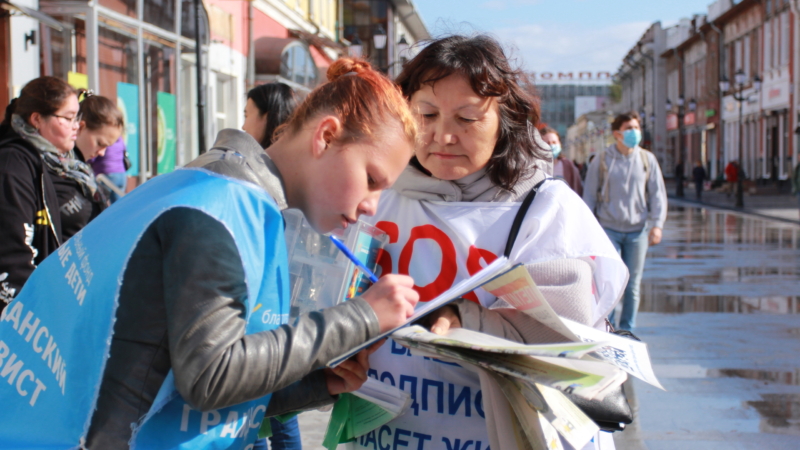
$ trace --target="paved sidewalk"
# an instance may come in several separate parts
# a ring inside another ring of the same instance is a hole
[[[688,182],[684,190],[684,198],[675,197],[675,182],[671,180],[666,180],[667,191],[670,202],[689,205],[701,205],[707,207],[732,210],[761,217],[795,223],[800,223],[800,210],[797,197],[786,192],[780,193],[773,187],[760,188],[754,195],[745,191],[744,200],[744,209],[735,208],[735,195],[717,191],[704,191],[700,201],[696,200],[694,182]]]
[[[634,379],[629,398],[637,414],[635,422],[625,432],[614,434],[618,450],[763,450],[800,450],[800,318],[796,315],[697,313],[677,315],[641,312],[636,332],[648,345],[656,374],[667,391],[663,391]]]
[[[330,411],[309,411],[303,413],[298,416],[299,425],[301,433],[302,445],[304,450],[314,450],[325,449],[322,445],[330,415]]]

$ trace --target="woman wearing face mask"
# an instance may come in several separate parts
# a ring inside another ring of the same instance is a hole
[[[660,243],[667,212],[667,200],[665,187],[658,161],[652,153],[639,147],[641,140],[640,119],[636,111],[617,115],[611,126],[615,142],[591,161],[587,173],[583,199],[593,211],[628,268],[630,276],[624,295],[622,311],[618,328],[630,331],[634,329],[640,298],[640,284],[648,246]],[[616,318],[613,312],[609,318],[613,324]]]
[[[19,97],[11,102],[6,109],[4,119],[0,126],[0,234],[0,310],[15,297],[34,269],[66,239],[62,226],[61,207],[59,191],[69,189],[75,194],[83,195],[82,186],[86,185],[91,193],[94,183],[91,171],[83,165],[71,162],[70,154],[74,147],[81,121],[77,91],[63,80],[53,77],[42,77],[31,81],[22,90]]]
[[[329,82],[312,91],[291,117],[277,141],[265,152],[253,138],[240,130],[223,130],[209,153],[220,156],[217,161],[155,177],[89,224],[79,240],[72,239],[36,269],[26,287],[9,307],[9,320],[0,321],[0,346],[24,360],[27,372],[18,386],[0,382],[1,418],[0,447],[119,449],[130,448],[252,448],[263,418],[331,403],[335,395],[358,388],[366,379],[366,352],[333,369],[317,370],[338,355],[406,321],[418,300],[411,278],[397,275],[380,280],[359,297],[332,308],[303,315],[290,325],[284,324],[289,313],[288,266],[280,209],[299,208],[314,228],[322,233],[354,223],[361,214],[374,214],[381,192],[396,180],[413,152],[416,125],[400,92],[388,79],[364,61],[340,58],[328,70]],[[50,336],[69,372],[56,368],[54,381],[37,350]],[[17,331],[25,317],[36,317],[33,344]],[[49,376],[40,390],[27,377],[29,372]],[[34,424],[39,414],[50,418],[55,426],[42,428]]]
[[[422,301],[428,301],[503,254],[514,217],[522,201],[534,188],[538,193],[526,215],[509,259],[524,264],[550,304],[560,315],[585,324],[599,327],[619,297],[626,274],[624,267],[603,232],[579,197],[561,181],[546,180],[551,153],[534,128],[539,119],[539,103],[520,87],[520,72],[512,68],[500,45],[488,36],[454,36],[431,42],[406,64],[397,81],[418,117],[421,129],[413,160],[390,190],[383,194],[376,216],[365,219],[388,233],[387,255],[379,260],[382,273],[411,274]],[[370,357],[370,375],[409,393],[414,402],[408,411],[379,429],[355,439],[347,448],[368,449],[386,446],[387,439],[402,440],[411,448],[447,449],[463,445],[476,449],[501,448],[494,430],[487,429],[486,411],[491,407],[476,373],[467,368],[428,358],[390,341]],[[543,326],[536,327],[533,319],[478,289],[452,305],[436,311],[428,323],[437,334],[459,326],[522,342],[556,342],[564,339]],[[601,288],[593,293],[593,284]]]
[[[580,196],[583,194],[583,188],[579,170],[572,161],[563,157],[560,138],[557,131],[551,127],[544,127],[540,132],[543,141],[550,146],[554,158],[553,169],[553,177],[564,179],[569,186]]]

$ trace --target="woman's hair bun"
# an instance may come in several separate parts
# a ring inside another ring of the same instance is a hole
[[[374,70],[368,61],[358,58],[345,57],[337,60],[328,68],[327,75],[328,82],[334,81],[339,78],[349,74],[353,74],[357,75]]]

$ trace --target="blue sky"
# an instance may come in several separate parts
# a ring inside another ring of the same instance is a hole
[[[574,71],[616,71],[624,55],[654,21],[661,21],[663,26],[674,25],[680,18],[706,12],[711,0],[413,0],[432,36],[453,33],[489,32],[501,40],[527,71],[543,72]]]

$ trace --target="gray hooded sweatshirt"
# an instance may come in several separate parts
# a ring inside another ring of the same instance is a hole
[[[654,227],[663,228],[667,213],[667,198],[663,177],[657,160],[652,153],[643,151],[638,146],[628,155],[621,154],[615,145],[611,145],[602,153],[592,160],[587,172],[584,188],[583,199],[594,213],[601,225],[605,228],[624,233],[635,232]],[[600,158],[605,158],[606,172],[600,185]],[[649,170],[645,170],[643,156],[649,159]]]

